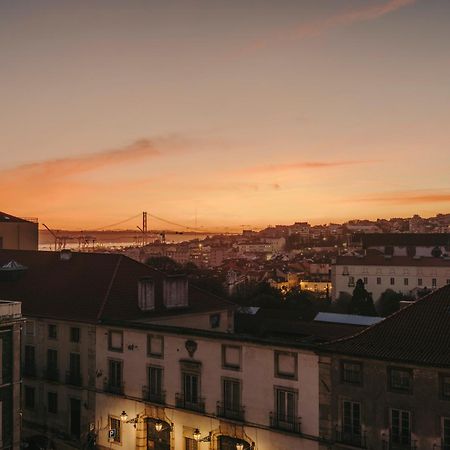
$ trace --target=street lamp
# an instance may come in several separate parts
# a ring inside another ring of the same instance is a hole
[[[155,423],[155,429],[158,433],[159,432],[162,430],[163,426],[162,422],[160,421],[159,421]]]
[[[236,446],[236,450],[244,450],[244,444],[242,443],[237,443]]]
[[[199,429],[197,428],[196,428],[193,433],[194,440],[195,439],[198,443],[201,439],[201,433]]]
[[[123,410],[120,416],[120,418],[121,422],[125,423],[126,421],[127,423],[128,417],[127,413]]]

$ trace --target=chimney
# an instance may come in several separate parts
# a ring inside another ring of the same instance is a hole
[[[186,275],[174,275],[170,276],[166,276],[163,282],[163,296],[164,306],[167,308],[177,308],[186,307],[189,305],[188,298],[188,280]]]
[[[139,308],[143,311],[151,311],[155,309],[155,281],[151,278],[144,278],[138,281],[138,304]]]

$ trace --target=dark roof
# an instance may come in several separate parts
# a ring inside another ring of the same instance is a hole
[[[0,277],[0,299],[22,301],[22,315],[94,323],[105,319],[134,320],[141,318],[163,316],[170,314],[191,313],[232,308],[233,304],[214,295],[205,292],[192,285],[189,286],[189,307],[181,309],[168,310],[162,306],[162,284],[165,274],[120,254],[93,253],[70,252],[70,260],[61,260],[59,252],[14,250],[0,250],[0,267],[13,260],[28,268],[16,277]],[[138,306],[138,281],[150,277],[156,280],[156,305],[161,305],[151,312],[142,312]]]
[[[27,223],[32,221],[28,220],[11,215],[4,212],[0,211],[0,222],[11,223]]]
[[[344,324],[326,323],[302,320],[292,311],[282,314],[277,310],[261,308],[256,315],[236,314],[235,331],[238,333],[248,334],[265,337],[280,338],[288,339],[293,342],[301,342],[318,343],[331,341],[346,336],[352,335],[366,327]]]
[[[439,289],[395,313],[379,323],[370,327],[355,335],[324,345],[322,349],[333,352],[361,357],[440,367],[450,367],[450,284]]]
[[[450,246],[450,233],[372,233],[369,234],[355,234],[352,239],[355,242],[361,242],[364,248],[383,246],[400,246],[404,247],[409,246],[422,246],[426,247],[443,246]]]
[[[371,254],[363,256],[340,256],[336,258],[336,265],[364,265],[368,266],[372,265],[379,266],[409,266],[432,267],[446,266],[450,267],[450,258],[436,257],[420,257],[398,256],[387,256],[380,254]]]

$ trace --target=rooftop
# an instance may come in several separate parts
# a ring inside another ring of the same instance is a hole
[[[450,246],[450,233],[376,233],[372,234],[355,234],[352,239],[357,242],[362,242],[363,248],[366,248],[382,246],[399,246],[403,247],[410,246],[422,246],[426,247],[443,246]]]
[[[438,367],[450,367],[450,284],[439,289],[395,313],[382,321],[352,336],[340,339],[322,346],[323,350],[347,355],[351,355],[359,357],[408,363]]]
[[[361,266],[362,265],[368,266],[372,265],[377,266],[397,266],[401,267],[406,266],[433,267],[450,267],[450,258],[436,257],[420,257],[398,256],[390,256],[379,254],[364,255],[366,256],[343,255],[336,258],[336,265],[344,265],[348,266],[355,265]]]
[[[37,220],[38,219],[27,218],[27,219],[14,216],[1,211],[0,212],[0,222],[9,223],[7,222],[14,223],[19,223],[36,222]]]

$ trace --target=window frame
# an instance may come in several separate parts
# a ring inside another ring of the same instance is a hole
[[[124,335],[123,330],[108,330],[108,350],[114,352],[123,353],[124,345]],[[116,333],[121,335],[121,346],[119,347],[113,347],[112,344],[112,333]]]
[[[81,331],[80,327],[70,327],[69,336],[70,342],[73,343],[80,343],[81,339]],[[77,330],[78,335],[76,340],[73,339],[75,330]]]
[[[450,401],[450,372],[449,374],[445,373],[441,373],[440,375],[439,373],[439,395],[440,399],[446,401]],[[448,385],[448,394],[445,393],[446,389],[444,388],[447,383]],[[445,379],[448,379],[448,383],[445,382]]]
[[[236,345],[222,344],[222,368],[224,369],[237,371],[241,371],[242,367],[242,346]],[[239,362],[237,366],[232,364],[227,364],[226,359],[226,352],[227,348],[233,348],[238,350],[239,352]]]
[[[388,390],[394,393],[413,394],[413,370],[409,368],[393,366],[389,366],[388,369]],[[393,375],[396,371],[401,372],[407,373],[409,376],[409,387],[405,388],[397,386],[394,386],[393,381]]]
[[[349,360],[341,360],[340,363],[340,373],[341,383],[356,386],[362,386],[363,384],[363,364],[361,361]],[[345,366],[346,364],[350,364],[359,368],[359,379],[357,380],[348,379],[345,375],[347,371],[346,370]]]
[[[53,340],[57,340],[58,338],[58,329],[57,324],[51,323],[49,324],[47,324],[47,338]],[[51,332],[51,330],[54,330],[54,336]]]
[[[51,414],[58,414],[58,395],[56,392],[50,391],[48,392],[47,393],[47,412]],[[51,404],[50,400],[50,396],[54,396],[54,404],[55,408],[51,410],[50,405]]]
[[[279,378],[293,380],[298,380],[298,353],[278,350],[274,350],[274,377]],[[294,357],[295,368],[294,369],[294,373],[292,374],[281,372],[279,369],[279,357],[283,355],[286,356]]]
[[[164,346],[165,344],[163,335],[155,334],[147,334],[147,357],[162,359],[164,359]],[[152,353],[151,350],[151,340],[153,339],[156,338],[161,339],[161,353]]]
[[[110,444],[122,445],[122,425],[120,417],[115,416],[113,415],[109,415],[108,418],[108,424],[109,430],[116,429],[117,431],[116,435],[114,438],[110,438],[109,441]],[[118,425],[118,427],[113,429],[112,424],[112,420],[117,421]]]

